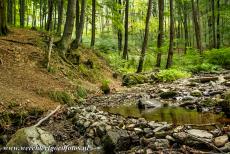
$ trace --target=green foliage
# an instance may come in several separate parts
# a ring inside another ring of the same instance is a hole
[[[109,81],[107,80],[105,80],[102,82],[101,89],[102,90],[104,94],[109,94],[110,92]]]
[[[87,91],[84,87],[80,86],[79,86],[76,91],[74,95],[75,95],[75,97],[79,98],[83,98],[83,99],[87,97]]]
[[[201,63],[203,64],[192,65],[188,65],[185,69],[190,72],[194,73],[205,72],[213,72],[219,69],[219,66],[208,63]]]
[[[185,71],[183,71],[175,69],[171,69],[167,70],[162,70],[157,74],[157,78],[159,81],[166,82],[174,81],[181,78],[187,78],[191,76],[191,74]]]
[[[53,73],[51,74],[55,74],[57,72],[57,68],[55,67],[50,66],[49,68],[48,66],[48,72]]]
[[[49,93],[49,97],[53,100],[59,102],[63,104],[71,105],[73,104],[73,100],[69,94],[67,92],[63,91],[50,91]]]
[[[148,78],[144,75],[140,74],[126,74],[128,75],[124,75],[122,79],[122,85],[125,86],[129,86],[138,84],[142,84],[148,82]]]
[[[205,58],[206,57],[208,62],[212,64],[219,65],[225,68],[229,68],[230,66],[230,48],[224,48],[220,49],[214,49],[210,51],[209,51],[205,54]]]

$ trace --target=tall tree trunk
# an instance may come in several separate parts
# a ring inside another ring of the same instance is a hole
[[[188,27],[188,5],[187,1],[184,1],[184,9],[183,7],[184,20],[183,25],[184,23],[184,35],[185,39],[184,48],[184,52],[186,55],[187,51],[187,47],[189,46],[189,42]]]
[[[215,18],[215,0],[211,0],[212,12],[212,28],[213,42],[213,48],[216,48],[216,29],[215,26],[216,28],[215,24],[216,26]]]
[[[220,0],[217,0],[217,7],[218,11],[217,16],[217,46],[216,46],[218,50],[220,48],[220,44],[221,40],[220,35]]]
[[[126,0],[125,15],[125,39],[123,53],[123,59],[128,59],[128,26],[129,22],[128,24],[129,20],[129,0]]]
[[[162,47],[163,41],[163,37],[164,29],[163,28],[164,24],[163,26],[164,22],[164,0],[158,0],[159,14],[159,22],[158,35],[157,46],[158,50],[157,57],[156,67],[160,67],[161,63],[162,49],[161,49]]]
[[[8,0],[8,4],[7,15],[7,20],[10,25],[12,25],[13,21],[13,4],[12,0]]]
[[[20,7],[19,11],[20,17],[20,27],[24,27],[25,25],[25,0],[19,0]]]
[[[48,17],[46,25],[46,29],[47,31],[51,31],[52,29],[52,22],[53,22],[52,18],[53,14],[54,0],[48,0]]]
[[[96,25],[95,21],[96,17],[96,0],[92,0],[92,25],[91,40],[91,47],[94,48],[95,42],[95,37]]]
[[[138,73],[142,72],[143,68],[143,66],[145,55],[146,50],[148,43],[149,27],[150,19],[152,11],[152,9],[153,1],[151,0],[149,0],[148,7],[148,9],[146,17],[146,22],[145,29],[144,40],[143,42],[141,54],[138,67],[137,69],[137,73]]]
[[[17,13],[16,6],[17,2],[16,4],[16,0],[14,0],[13,3],[13,8],[14,10],[13,15],[14,13],[13,18],[14,26],[16,26],[16,17]]]
[[[8,31],[6,21],[6,7],[5,0],[0,0],[0,37],[2,35],[6,35]]]
[[[79,23],[77,27],[76,25],[77,30],[76,31],[76,38],[74,42],[73,41],[73,46],[74,48],[78,48],[79,44],[80,45],[82,38],[84,26],[85,18],[85,12],[86,4],[87,4],[86,0],[81,0],[81,8],[80,21],[78,17]]]
[[[197,10],[197,7],[195,5],[194,0],[191,0],[192,4],[193,19],[195,30],[195,34],[196,38],[197,48],[199,51],[202,56],[203,51],[202,53],[202,48],[201,35],[200,26],[198,14],[199,10]]]
[[[117,33],[118,37],[118,47],[119,55],[122,50],[122,39],[123,41],[122,29],[120,28],[118,28],[118,35]],[[122,10],[120,9],[119,8],[118,13],[120,18],[118,19],[120,19],[119,22],[121,22],[123,24]],[[122,0],[118,0],[118,3],[121,8],[122,5]]]
[[[43,18],[41,17],[43,17],[42,12],[42,6],[43,8],[42,0],[40,0],[40,9],[39,7],[40,15],[40,29],[44,28],[43,27],[43,21],[42,23]]]
[[[75,15],[76,11],[76,0],[68,0],[67,13],[66,21],[64,30],[63,35],[60,41],[59,43],[58,41],[58,46],[62,49],[62,53],[64,56],[66,52],[69,47],[69,46],[71,43],[72,34],[74,26]]]
[[[174,10],[173,6],[174,8],[173,1],[175,0],[170,0],[170,41],[169,46],[168,57],[166,67],[166,69],[170,68],[172,66],[173,58],[173,54],[174,38]]]
[[[60,37],[61,35],[61,29],[63,21],[63,14],[64,4],[64,0],[58,0],[58,22],[57,33]]]
[[[35,29],[36,25],[36,14],[37,4],[35,0],[33,3],[33,20],[32,27],[34,27]]]

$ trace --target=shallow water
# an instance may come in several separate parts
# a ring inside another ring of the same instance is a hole
[[[218,123],[222,116],[221,114],[205,113],[201,113],[194,110],[189,110],[184,108],[178,107],[163,107],[152,109],[142,110],[138,109],[135,103],[130,103],[126,104],[122,105],[121,105],[117,107],[104,107],[103,110],[110,113],[119,114],[125,117],[129,117],[144,118],[147,120],[152,121],[157,121],[161,122],[165,121],[176,125],[185,124],[203,124],[214,123]]]

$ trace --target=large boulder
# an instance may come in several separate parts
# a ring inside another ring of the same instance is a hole
[[[139,74],[126,74],[128,75],[124,75],[122,79],[122,85],[125,86],[131,86],[133,85],[147,83],[149,81],[147,77],[145,75]]]
[[[139,109],[142,109],[155,108],[161,107],[162,103],[161,105],[161,102],[158,101],[153,99],[149,100],[140,99],[140,101],[139,99],[137,105]]]
[[[7,143],[7,147],[47,147],[54,146],[56,142],[52,134],[37,127],[32,126],[32,127],[23,128],[19,130],[12,136],[11,140]],[[32,154],[48,154],[52,152],[46,151],[31,151]],[[29,152],[27,151],[11,151],[12,154],[26,154]]]
[[[103,141],[103,146],[106,153],[115,153],[115,151],[124,151],[129,150],[129,149],[131,146],[131,138],[126,130],[118,130],[114,131],[108,131],[106,136],[104,137],[102,143]]]
[[[228,140],[228,136],[227,135],[223,135],[223,136],[216,137],[214,140],[214,144],[218,147],[221,147],[225,145],[226,142],[227,144]]]

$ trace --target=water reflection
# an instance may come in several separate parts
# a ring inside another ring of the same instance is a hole
[[[164,107],[153,109],[143,110],[137,109],[136,104],[132,103],[127,105],[122,105],[118,107],[107,107],[103,108],[103,110],[111,113],[114,113],[122,115],[126,117],[142,117],[150,121],[165,121],[169,123],[172,123],[176,125],[183,124],[202,124],[215,123],[219,121],[217,120],[223,116],[211,113],[200,113],[194,110],[189,110],[179,107]]]

